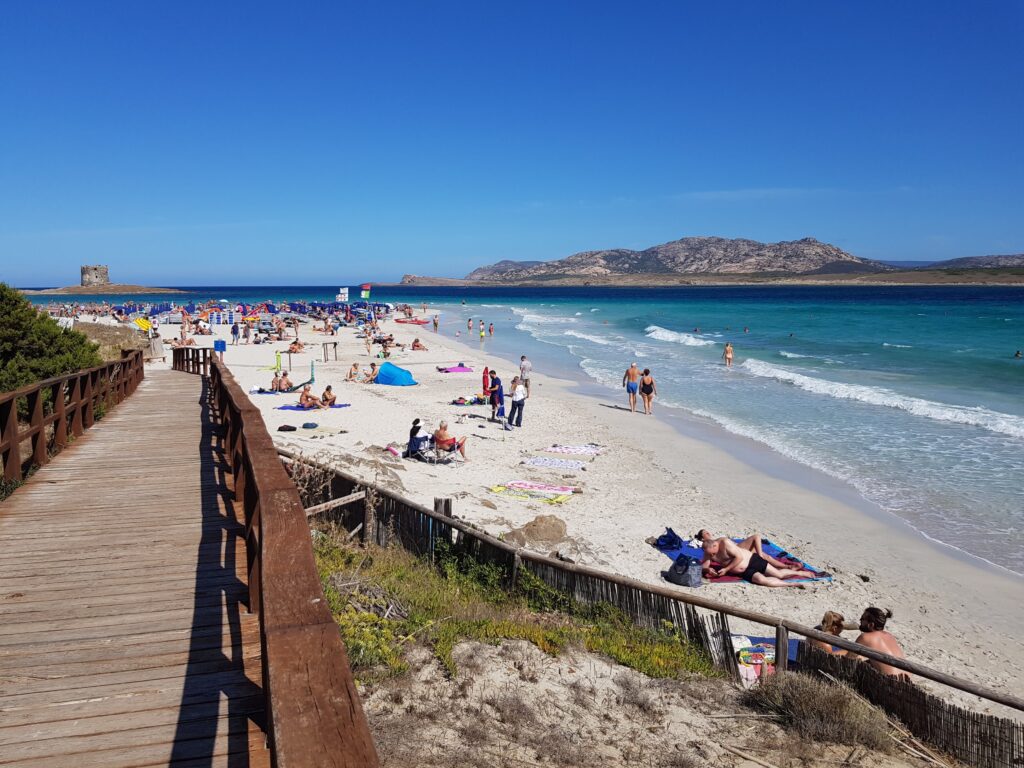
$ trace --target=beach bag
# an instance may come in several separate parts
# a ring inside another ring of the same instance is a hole
[[[695,588],[701,586],[701,565],[699,561],[684,554],[680,554],[673,563],[668,571],[663,572],[663,577],[671,583],[681,586]]]

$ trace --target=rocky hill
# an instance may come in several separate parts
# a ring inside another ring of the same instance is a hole
[[[964,269],[993,268],[1005,268],[1024,267],[1024,253],[1014,255],[999,255],[981,256],[960,258],[932,263],[922,268],[931,269]]]
[[[834,246],[809,238],[790,242],[766,243],[743,239],[729,239],[714,237],[689,237],[639,251],[620,249],[582,252],[557,261],[543,262],[522,262],[504,261],[474,270],[465,279],[478,282],[547,280],[554,278],[583,276],[602,277],[618,275],[717,274],[777,274],[781,275],[840,274],[855,272],[880,272],[892,269],[882,263],[854,256]]]

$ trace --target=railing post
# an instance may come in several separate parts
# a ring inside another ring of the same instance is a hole
[[[4,470],[4,479],[8,481],[20,481],[22,476],[17,415],[17,398],[12,398],[0,406],[0,415],[2,434],[0,441],[8,448],[3,452]]]
[[[776,625],[775,640],[775,670],[776,674],[782,673],[788,671],[788,660],[789,634],[788,629],[781,623]]]
[[[47,463],[48,456],[46,436],[43,424],[43,389],[37,389],[27,396],[28,405],[30,416],[30,428],[33,432],[31,442],[33,449],[32,460],[35,465],[41,466]]]
[[[82,436],[84,430],[82,404],[82,388],[81,377],[76,376],[68,380],[71,389],[69,395],[69,404],[73,411],[71,421],[71,432],[74,437]]]
[[[94,423],[94,416],[92,376],[87,373],[80,377],[80,391],[82,415],[82,424],[85,429],[91,428]]]
[[[54,423],[54,436],[53,441],[55,453],[61,451],[67,444],[68,427],[66,416],[66,402],[65,404],[67,380],[58,382],[52,389],[51,393],[55,418]]]

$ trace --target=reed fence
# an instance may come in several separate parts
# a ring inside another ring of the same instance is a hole
[[[691,592],[645,583],[513,547],[452,516],[450,499],[436,499],[434,510],[406,498],[377,483],[368,482],[340,468],[319,464],[299,453],[278,448],[278,453],[286,463],[301,462],[332,474],[334,480],[320,498],[303,500],[310,505],[364,490],[369,501],[361,506],[350,505],[337,511],[335,521],[350,531],[360,530],[362,540],[380,546],[399,545],[416,554],[433,558],[438,546],[503,568],[507,584],[515,589],[525,571],[569,600],[587,604],[606,603],[618,608],[642,628],[673,629],[706,652],[717,666],[734,678],[739,674],[729,626],[729,616],[759,624],[775,632],[778,672],[786,671],[789,633],[824,642],[915,675],[1024,713],[1024,700],[933,669],[907,659],[900,659],[784,618],[739,608]],[[910,732],[960,760],[991,768],[1024,766],[1024,724],[1014,720],[975,712],[946,702],[911,683],[903,683],[878,673],[870,665],[819,652],[824,660],[819,666],[809,644],[801,641],[798,663],[803,670],[822,669],[849,683],[879,707],[905,724]]]
[[[77,372],[47,379],[7,393],[0,393],[0,452],[3,464],[3,480],[8,483],[20,483],[34,467],[42,466],[93,425],[101,415],[102,409],[113,407],[134,392],[144,377],[144,364],[142,350],[124,351],[121,359]],[[22,450],[25,443],[31,443],[27,451]]]

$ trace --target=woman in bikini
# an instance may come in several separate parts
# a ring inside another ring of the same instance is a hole
[[[653,411],[653,398],[657,393],[655,380],[650,374],[650,369],[645,368],[639,382],[639,389],[643,403],[645,415],[651,415]]]
[[[734,352],[731,342],[727,342],[724,349],[723,356],[725,363],[728,368],[732,366]]]

